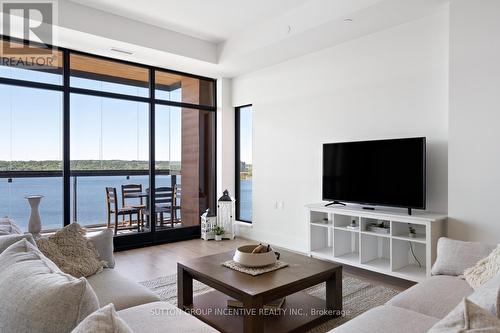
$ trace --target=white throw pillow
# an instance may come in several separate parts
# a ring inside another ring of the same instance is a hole
[[[23,233],[20,227],[16,225],[12,219],[8,218],[0,218],[0,234],[23,234]]]
[[[113,254],[113,249],[114,251],[113,245],[114,231],[111,229],[105,229],[101,231],[96,233],[87,234],[87,239],[91,242],[98,253],[100,260],[105,261],[108,268],[114,268],[115,262]]]
[[[464,275],[466,280],[473,289],[478,289],[482,285],[491,279],[495,276],[500,272],[500,245],[498,245],[496,249],[491,252],[486,258],[482,259],[476,263],[476,265],[465,270]]]
[[[35,242],[31,234],[27,233],[28,234],[18,234],[0,235],[0,253],[1,253],[5,250],[11,245],[21,240],[22,239],[27,239],[31,244],[35,245]]]
[[[84,278],[77,279],[60,271],[58,267],[48,259],[33,245],[29,243],[25,238],[10,246],[0,254],[0,325],[2,332],[17,333],[33,332],[42,333],[65,333],[70,332],[86,317],[99,308],[98,300],[93,290]]]
[[[488,310],[491,314],[500,318],[500,274],[497,275],[485,283],[477,289],[474,293],[469,296],[470,301],[475,303],[484,309]]]
[[[492,333],[500,333],[500,319],[499,319],[477,305],[465,298],[461,303],[444,318],[435,324],[427,333],[465,333],[469,332],[471,333],[475,332]]]
[[[437,249],[437,257],[431,271],[432,275],[440,275],[459,276],[463,274],[466,269],[472,267],[480,260],[487,257],[493,249],[495,247],[481,243],[459,241],[443,237],[438,240]]]
[[[96,332],[103,333],[133,333],[129,326],[120,318],[118,314],[115,310],[114,305],[111,303],[98,310],[91,314],[80,323],[71,333],[92,333]]]

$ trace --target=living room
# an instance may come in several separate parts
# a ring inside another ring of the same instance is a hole
[[[500,2],[496,0],[401,0],[143,1],[61,0],[36,2],[2,1],[0,84],[2,130],[0,140],[0,332],[398,332],[500,332],[500,273],[496,203],[500,193],[498,141],[500,66]]]

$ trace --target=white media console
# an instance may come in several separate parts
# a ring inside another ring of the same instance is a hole
[[[419,282],[430,276],[431,267],[435,260],[437,240],[445,234],[447,216],[429,213],[420,213],[416,212],[412,215],[408,215],[406,211],[392,210],[366,210],[358,206],[346,206],[325,207],[325,204],[306,205],[306,213],[308,225],[308,243],[310,256],[333,261],[413,281]],[[369,231],[371,225],[381,223],[390,228],[387,234]],[[409,231],[410,225],[417,233],[410,238]],[[348,227],[354,220],[358,228],[354,229]]]

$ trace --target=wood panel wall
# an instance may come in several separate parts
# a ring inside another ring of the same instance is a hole
[[[198,225],[200,216],[200,204],[199,200],[200,186],[200,118],[200,113],[198,110],[182,108],[181,126],[182,132],[181,138],[182,142],[181,163],[182,189],[182,221],[184,226]],[[188,103],[198,103],[200,92],[199,80],[189,78],[182,82],[182,100]]]
[[[215,187],[215,165],[214,161],[215,157],[215,138],[214,127],[215,118],[213,114],[198,110],[182,108],[182,157],[181,164],[182,186],[182,218],[184,226],[198,225],[200,222],[200,214],[208,207],[215,213],[214,196],[213,190]],[[205,81],[192,78],[184,78],[182,82],[182,101],[195,104],[206,104],[213,100],[212,90],[207,87]]]

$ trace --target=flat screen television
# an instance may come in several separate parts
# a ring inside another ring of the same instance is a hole
[[[385,206],[407,208],[411,214],[411,208],[418,209],[425,209],[426,205],[426,139],[423,137],[338,143],[323,144],[323,163],[322,196],[324,201],[332,201],[356,203],[373,206]]]

